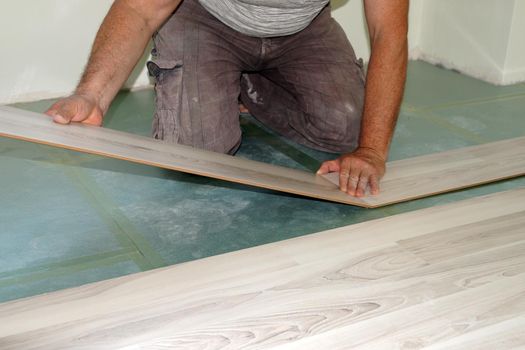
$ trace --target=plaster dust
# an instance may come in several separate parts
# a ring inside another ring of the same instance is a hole
[[[165,261],[171,264],[222,253],[330,228],[383,215],[380,211],[368,211],[353,207],[308,199],[214,180],[170,171],[154,172],[155,168],[131,165],[122,163],[131,167],[122,172],[111,170],[104,170],[93,168],[86,168],[87,173],[112,202],[106,206],[113,207],[124,215],[140,234]],[[323,221],[315,214],[322,213]],[[145,173],[148,168],[151,172]]]

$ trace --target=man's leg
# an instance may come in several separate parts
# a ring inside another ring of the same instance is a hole
[[[252,47],[251,38],[243,36],[221,23],[200,6],[197,0],[185,0],[173,15],[154,37],[153,61],[148,63],[149,72],[156,78],[156,109],[153,124],[153,137],[160,139],[223,153],[235,153],[241,142],[241,132],[239,122],[238,98],[240,91],[240,77],[250,53],[241,51]]]
[[[241,93],[242,101],[254,116],[273,130],[299,143],[319,150],[338,153],[350,152],[357,147],[364,99],[364,74],[361,62],[356,59],[354,52],[341,27],[331,18],[330,9],[326,8],[305,30],[289,37],[267,39],[267,54],[261,73],[243,75]]]

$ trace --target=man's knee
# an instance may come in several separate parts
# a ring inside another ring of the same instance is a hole
[[[335,99],[326,103],[319,104],[312,110],[304,112],[304,136],[320,146],[320,149],[338,153],[351,151],[357,147],[360,132],[363,109],[363,101],[359,97],[351,96],[343,99]]]

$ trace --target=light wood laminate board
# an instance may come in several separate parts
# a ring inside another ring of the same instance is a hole
[[[307,350],[312,349],[518,349],[525,344],[523,329],[525,308],[525,188],[385,218],[258,247],[16,301],[0,304],[0,348],[4,350],[63,349],[204,349],[208,350],[259,349]]]
[[[518,176],[525,175],[525,137],[407,159],[388,163],[386,175],[382,182],[380,195],[361,198],[355,198],[338,191],[338,173],[321,176],[302,171],[205,151],[181,145],[175,145],[152,139],[108,129],[79,125],[64,126],[55,124],[46,116],[9,107],[0,107],[0,136],[8,137],[90,153],[229,181],[336,202],[371,208],[377,207]]]

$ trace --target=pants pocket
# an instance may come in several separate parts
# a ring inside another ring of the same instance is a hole
[[[173,109],[177,106],[181,96],[182,90],[182,62],[175,60],[156,60],[147,62],[147,68],[150,74],[155,80],[155,88],[157,95],[157,108],[162,108]]]
[[[156,103],[152,126],[152,136],[157,139],[161,139],[173,143],[180,143],[184,133],[184,126],[181,117],[183,110],[183,95],[182,62],[177,60],[155,60],[147,63],[147,68],[150,74],[155,80]]]

